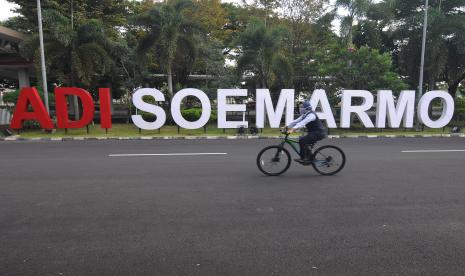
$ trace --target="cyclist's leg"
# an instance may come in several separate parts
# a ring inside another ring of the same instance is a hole
[[[316,133],[316,136],[317,140],[315,142],[322,140],[326,138],[327,138],[327,134],[323,132],[319,133]]]
[[[301,136],[300,138],[299,136],[299,148],[300,148],[299,152],[300,158],[301,160],[305,160],[306,153],[305,140],[305,136]]]
[[[322,140],[326,138],[328,136],[325,133],[321,132],[317,132],[312,134],[314,135],[312,138],[311,144],[315,144],[317,142]],[[313,154],[309,149],[308,151],[308,159],[312,162],[314,157]],[[307,148],[308,150],[308,147]]]
[[[301,159],[306,160],[310,160],[312,157],[310,153],[309,146],[319,140],[320,136],[318,134],[312,133],[308,133],[308,134],[299,138],[300,149],[300,153]]]

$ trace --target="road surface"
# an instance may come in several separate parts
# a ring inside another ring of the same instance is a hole
[[[272,178],[262,175],[255,166],[255,158],[260,149],[277,141],[272,140],[83,141],[67,142],[0,142],[0,275],[465,275],[465,138],[443,138],[369,139],[329,139],[324,142],[340,146],[348,154],[347,166],[339,175],[328,177],[318,175],[312,168],[293,163],[290,170],[281,177]]]

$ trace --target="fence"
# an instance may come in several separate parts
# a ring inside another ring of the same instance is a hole
[[[9,131],[9,127],[11,120],[12,117],[10,112],[6,109],[0,109],[0,136],[5,135],[5,136],[9,136],[13,134],[12,133],[10,129]]]

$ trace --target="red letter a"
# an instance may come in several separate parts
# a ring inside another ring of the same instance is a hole
[[[34,88],[23,88],[20,92],[19,98],[17,103],[10,127],[13,129],[21,129],[23,122],[27,120],[31,120],[38,121],[43,129],[53,129],[54,127],[52,122],[48,114],[36,89]],[[33,111],[28,113],[28,107],[30,103]]]
[[[95,110],[93,100],[89,92],[79,88],[69,88],[59,87],[55,89],[56,110],[57,120],[57,124],[58,128],[67,128],[71,129],[76,128],[82,128],[89,124],[93,120],[94,110]],[[83,110],[81,119],[77,121],[69,121],[66,96],[76,96],[80,98],[82,105]]]

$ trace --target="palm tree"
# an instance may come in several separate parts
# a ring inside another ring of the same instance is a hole
[[[174,96],[173,85],[173,69],[176,56],[181,55],[189,57],[188,62],[193,63],[196,55],[196,46],[194,36],[195,31],[197,27],[195,23],[189,20],[183,13],[183,11],[194,4],[189,0],[178,0],[174,2],[165,2],[154,7],[137,18],[135,23],[144,29],[144,37],[140,40],[137,51],[142,62],[148,54],[153,53],[159,58],[159,64],[165,72],[167,76],[168,88],[170,96]]]
[[[239,73],[252,72],[258,79],[262,88],[269,88],[275,82],[280,80],[286,84],[291,83],[293,71],[290,63],[284,54],[283,46],[285,37],[290,33],[286,29],[280,28],[268,29],[262,21],[256,20],[252,20],[249,24],[244,32],[239,36],[240,49],[241,53],[238,59],[237,67]]]
[[[345,37],[347,41],[347,48],[353,48],[353,30],[354,22],[364,16],[372,3],[372,0],[336,0],[335,6],[348,10],[348,15],[343,17],[341,23],[341,32]]]
[[[55,10],[46,10],[44,13],[44,38],[46,55],[47,69],[51,79],[55,79],[60,85],[69,86],[74,86],[79,85],[87,87],[96,82],[100,78],[111,70],[117,56],[121,56],[121,45],[116,42],[110,40],[105,36],[103,26],[101,22],[97,20],[83,20],[77,27],[73,27],[70,19],[59,12]],[[34,35],[23,43],[22,48],[23,55],[30,58],[34,58],[37,67],[40,60],[37,35]],[[77,112],[77,100],[74,100],[75,119],[79,119],[79,112]]]

